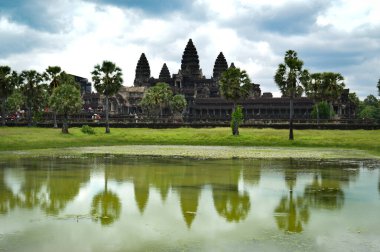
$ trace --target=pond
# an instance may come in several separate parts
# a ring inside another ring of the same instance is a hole
[[[90,156],[82,158],[37,158],[0,161],[0,251],[232,251],[380,251],[380,164],[375,161],[314,161],[289,159],[285,160],[208,160],[141,158],[131,158],[111,156]]]

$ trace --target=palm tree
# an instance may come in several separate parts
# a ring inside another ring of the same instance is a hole
[[[2,107],[1,113],[2,121],[2,125],[5,126],[5,121],[6,123],[5,117],[6,103],[7,99],[13,92],[17,83],[17,74],[14,70],[12,73],[10,66],[0,66],[0,91],[1,109]]]
[[[58,66],[49,66],[45,71],[43,74],[43,76],[44,80],[48,82],[49,87],[49,91],[50,95],[52,95],[54,91],[59,85],[60,84],[57,78],[62,71],[60,67]],[[56,111],[53,111],[54,128],[58,128],[56,116],[58,116],[57,115]]]
[[[312,73],[314,74],[310,74],[310,78],[306,85],[305,86],[305,90],[306,96],[310,98],[314,101],[317,114],[317,124],[319,124],[319,118],[320,120],[319,111],[319,104],[317,104],[321,101],[322,97],[322,83],[323,79],[322,78],[323,74],[321,73]]]
[[[219,88],[222,95],[225,99],[233,101],[233,107],[234,113],[236,110],[236,105],[239,99],[246,99],[250,94],[252,87],[251,81],[248,76],[245,70],[240,70],[239,68],[231,67],[224,72],[223,72],[219,81]],[[239,125],[239,121],[232,118],[232,132],[234,136],[239,135],[238,127]]]
[[[309,78],[309,74],[307,70],[303,70],[303,61],[299,59],[296,52],[292,50],[288,50],[285,55],[284,59],[284,63],[279,64],[278,68],[274,77],[274,79],[281,91],[283,96],[288,96],[290,101],[289,107],[290,107],[289,132],[289,140],[294,140],[293,131],[293,125],[294,109],[293,104],[295,96],[301,96],[303,91],[303,86],[305,86]]]
[[[92,79],[94,82],[94,86],[98,93],[105,95],[106,107],[105,111],[106,113],[106,133],[110,133],[109,122],[109,97],[117,93],[121,87],[123,82],[122,75],[122,70],[118,67],[112,62],[108,61],[103,61],[102,65],[96,65],[92,73]]]
[[[170,102],[172,99],[173,95],[172,91],[167,83],[161,82],[159,82],[154,86],[148,89],[143,98],[141,102],[141,105],[149,109],[154,109],[158,107],[159,109],[160,117],[164,116],[163,115],[163,109],[167,106],[168,106]]]
[[[32,126],[32,111],[34,110],[38,110],[43,102],[43,94],[44,90],[42,85],[39,85],[42,83],[43,79],[42,75],[34,70],[30,70],[28,71],[23,71],[20,76],[21,78],[21,90],[25,98],[25,105],[27,109],[28,113],[28,126]]]
[[[344,78],[340,73],[324,72],[326,73],[322,73],[323,83],[322,81],[323,98],[327,100],[329,102],[330,106],[330,119],[332,116],[333,110],[334,112],[333,105],[334,101],[337,101],[340,97],[345,86],[344,82]]]

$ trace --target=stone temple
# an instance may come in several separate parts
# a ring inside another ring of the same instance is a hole
[[[213,74],[210,78],[204,77],[200,64],[198,52],[191,38],[187,44],[182,55],[181,66],[177,73],[171,74],[166,64],[164,63],[157,79],[152,77],[149,62],[145,54],[142,53],[136,67],[134,83],[134,87],[123,87],[116,96],[111,99],[111,113],[118,114],[135,114],[143,116],[142,110],[139,104],[147,88],[151,87],[160,82],[168,83],[172,89],[174,94],[181,94],[185,96],[188,105],[184,113],[184,119],[189,122],[196,121],[224,121],[229,120],[233,107],[233,103],[223,98],[220,93],[218,81],[223,71],[228,69],[228,62],[221,51],[216,57],[213,69]],[[261,93],[260,84],[252,83],[253,84],[248,98],[238,102],[243,108],[245,120],[256,119],[289,119],[289,98],[285,97],[274,98],[271,93]],[[310,119],[310,116],[314,102],[308,98],[304,97],[294,99],[294,115],[295,119]],[[341,118],[352,118],[355,110],[352,104],[348,103],[348,94],[349,90],[347,89],[342,96],[334,105],[337,115]],[[104,106],[100,99],[98,106]],[[233,62],[229,67],[235,67]]]

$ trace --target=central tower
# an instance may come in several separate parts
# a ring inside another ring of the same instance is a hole
[[[199,57],[196,49],[193,43],[192,39],[189,39],[183,54],[181,64],[181,72],[183,76],[190,76],[194,78],[202,78],[202,72],[199,65]]]

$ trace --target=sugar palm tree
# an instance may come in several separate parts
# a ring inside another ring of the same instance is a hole
[[[249,95],[252,88],[251,80],[249,79],[248,75],[245,70],[240,70],[239,68],[231,67],[224,72],[223,72],[219,81],[219,86],[220,92],[225,99],[233,101],[233,111],[236,111],[237,107],[236,107],[238,100],[242,99],[246,99]],[[239,135],[239,129],[238,131],[239,121],[232,119],[232,131],[233,135]]]
[[[323,78],[322,80],[323,74],[321,73],[312,73],[314,74],[310,74],[310,78],[306,85],[305,86],[305,90],[306,96],[310,98],[314,101],[317,114],[317,124],[319,124],[319,118],[320,120],[319,112],[319,108],[318,103],[321,101],[322,97],[322,86]]]
[[[92,74],[92,79],[94,82],[94,86],[98,93],[105,95],[106,107],[105,111],[106,115],[106,133],[110,133],[109,122],[109,97],[117,93],[121,87],[123,82],[122,75],[122,70],[118,67],[112,62],[108,61],[103,61],[102,65],[96,65]]]
[[[290,101],[289,104],[290,111],[289,126],[289,140],[294,140],[293,132],[293,128],[294,108],[293,104],[295,96],[301,96],[303,91],[303,87],[307,82],[309,78],[309,74],[307,70],[303,70],[303,61],[299,59],[296,52],[292,50],[288,50],[285,54],[284,63],[279,64],[278,68],[275,74],[274,79],[281,91],[283,96],[288,96]]]
[[[60,83],[58,79],[59,74],[62,72],[61,68],[58,66],[49,66],[45,71],[43,74],[43,76],[44,80],[48,82],[49,87],[49,91],[50,95],[52,95],[54,91],[59,85]],[[56,118],[57,114],[56,111],[53,111],[54,128],[56,128],[58,127]]]
[[[333,103],[339,99],[342,93],[345,86],[344,82],[344,78],[340,73],[325,72],[323,75],[322,89],[323,91],[323,98],[329,102],[330,106],[330,119],[332,116],[332,114],[334,110],[333,107]]]
[[[43,80],[43,78],[41,74],[34,70],[30,70],[28,71],[23,71],[20,76],[21,78],[21,90],[25,98],[25,105],[27,109],[28,113],[27,112],[28,120],[28,126],[32,126],[32,114],[33,110],[38,110],[44,102],[43,100],[44,98],[43,91],[44,93],[44,88],[41,84]]]

